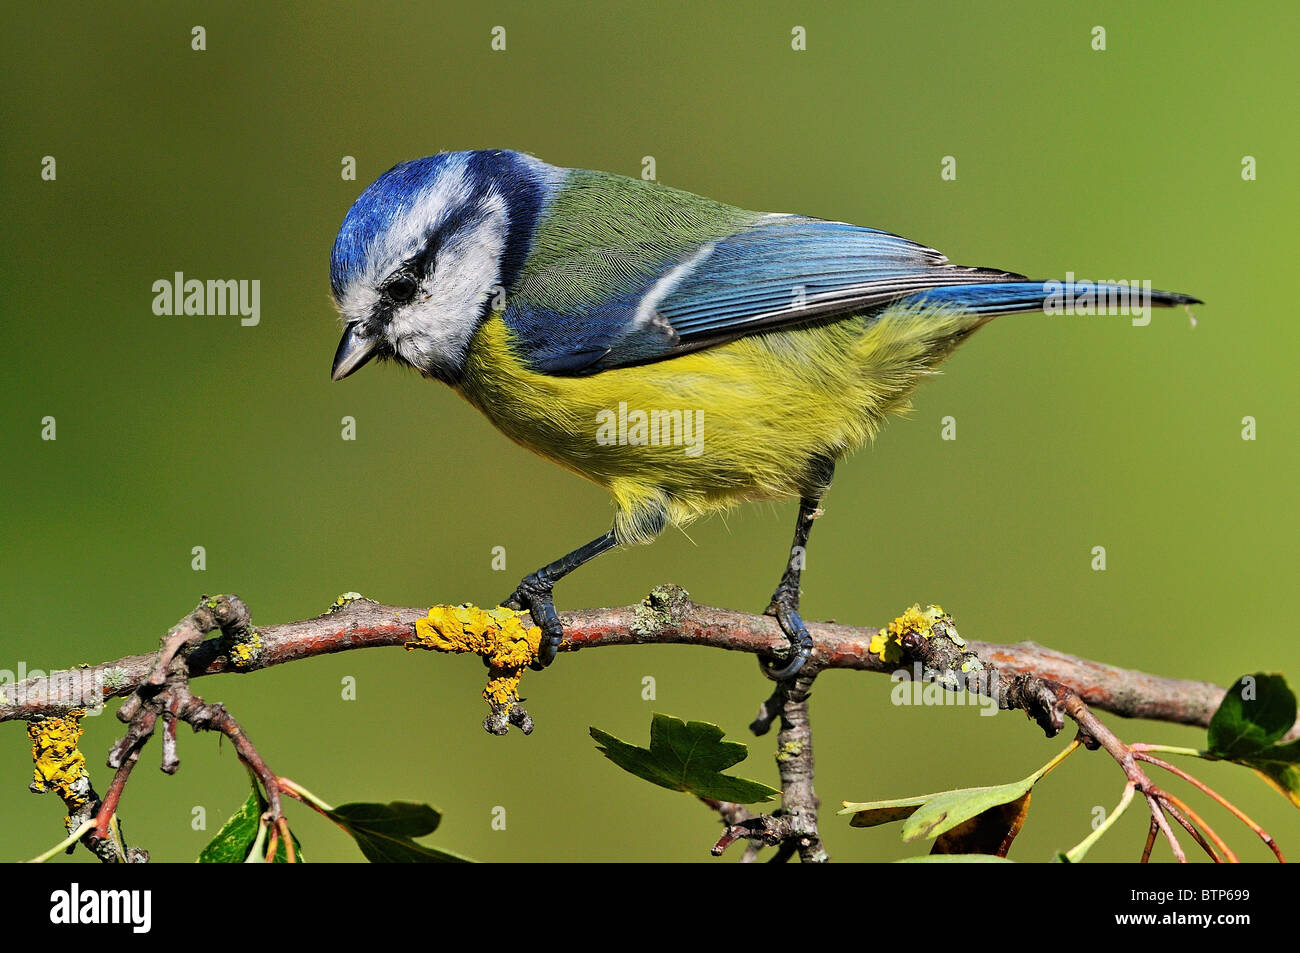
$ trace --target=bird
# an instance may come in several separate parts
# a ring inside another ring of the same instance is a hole
[[[766,613],[775,617],[790,643],[763,660],[764,672],[780,682],[797,676],[815,649],[800,612],[800,587],[810,533],[839,460],[872,440],[889,414],[908,408],[910,394],[959,344],[997,315],[1043,311],[1054,296],[1117,294],[1122,285],[1031,280],[1004,269],[955,265],[933,248],[878,229],[796,214],[754,212],[644,179],[551,165],[521,151],[497,149],[445,152],[396,164],[364,189],[345,215],[330,256],[331,292],[344,328],[332,365],[332,379],[341,381],[373,359],[393,361],[452,388],[512,441],[609,490],[616,508],[610,530],[523,578],[502,605],[529,614],[541,633],[534,669],[552,663],[565,635],[554,601],[554,585],[584,563],[617,547],[650,542],[665,529],[744,502],[799,498],[794,539]],[[1190,295],[1148,290],[1149,306],[1200,304]]]

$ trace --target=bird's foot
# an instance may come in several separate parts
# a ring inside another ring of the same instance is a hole
[[[563,627],[553,602],[553,584],[535,573],[524,578],[514,592],[500,605],[515,610],[528,610],[534,622],[542,631],[537,660],[529,665],[531,669],[541,671],[553,661],[564,636]]]
[[[798,611],[798,590],[782,585],[774,594],[766,614],[775,616],[790,642],[792,654],[781,668],[774,668],[766,664],[762,664],[763,673],[772,680],[782,681],[792,678],[800,672],[812,654],[814,643]]]

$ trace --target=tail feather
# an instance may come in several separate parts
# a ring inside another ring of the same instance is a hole
[[[1069,305],[1081,310],[1085,301],[1091,314],[1105,313],[1112,308],[1128,308],[1117,313],[1130,313],[1133,308],[1156,307],[1172,307],[1204,303],[1190,295],[1149,289],[1146,283],[1133,282],[1039,281],[1018,280],[1004,283],[985,283],[934,288],[905,299],[910,303],[954,307],[973,313],[990,315],[1039,311],[1066,311]]]

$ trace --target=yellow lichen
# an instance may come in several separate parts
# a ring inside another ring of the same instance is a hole
[[[902,660],[902,639],[905,634],[913,632],[928,640],[933,634],[934,624],[946,615],[940,606],[934,605],[927,606],[926,610],[921,610],[919,604],[915,604],[874,635],[869,646],[869,651],[888,663],[896,663]]]
[[[260,634],[254,629],[245,637],[232,643],[229,647],[228,651],[231,662],[236,668],[247,666],[254,660],[261,647]]]
[[[489,679],[482,696],[497,710],[508,708],[518,700],[518,687],[524,668],[537,659],[541,636],[541,629],[531,624],[528,614],[500,607],[485,610],[473,605],[431,607],[427,617],[416,621],[416,641],[406,643],[407,649],[420,648],[451,653],[474,653],[484,658],[489,668]]]
[[[901,661],[901,648],[896,642],[892,641],[886,630],[879,630],[873,636],[869,645],[869,652],[879,657],[881,661],[892,664]]]
[[[84,755],[79,751],[78,742],[84,731],[79,722],[86,712],[82,709],[69,711],[64,717],[49,717],[28,723],[27,728],[32,747],[34,774],[31,789],[39,793],[50,791],[56,792],[72,812],[87,802],[90,787]]]

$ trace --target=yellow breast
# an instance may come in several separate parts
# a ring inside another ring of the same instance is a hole
[[[778,498],[802,492],[811,462],[820,455],[836,458],[866,442],[890,410],[897,409],[921,375],[934,367],[979,320],[957,314],[906,310],[875,319],[850,318],[823,325],[750,336],[731,343],[666,360],[579,377],[552,376],[531,371],[521,359],[499,314],[492,315],[477,332],[458,390],[512,440],[611,490],[620,509],[615,529],[622,541],[640,538],[638,513],[661,506],[676,524],[742,500]]]

